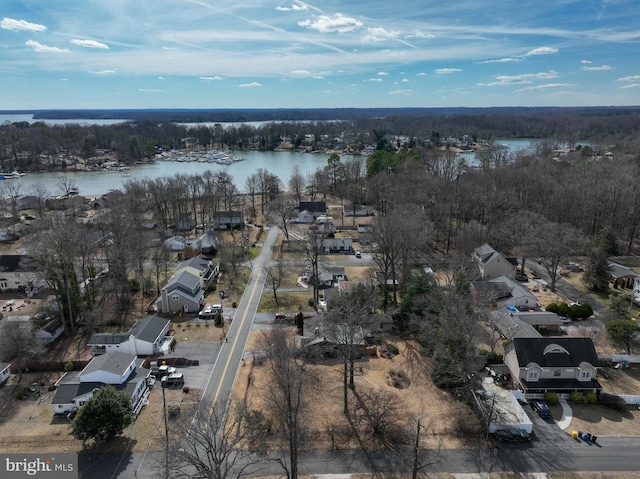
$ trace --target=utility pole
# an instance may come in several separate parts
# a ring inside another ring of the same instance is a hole
[[[163,409],[163,413],[165,430],[165,479],[169,479],[169,439],[167,417],[166,409],[165,388],[162,386]]]

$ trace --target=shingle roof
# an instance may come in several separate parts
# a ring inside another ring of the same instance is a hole
[[[157,316],[148,316],[148,317],[141,319],[134,324],[127,334],[134,335],[137,339],[151,343],[154,343],[163,332],[167,325],[171,321]]]
[[[85,374],[101,370],[122,376],[127,369],[136,358],[136,355],[117,352],[110,353],[94,357],[80,373],[79,378],[84,374]]]
[[[587,362],[597,367],[599,364],[598,357],[591,339],[574,337],[561,338],[557,337],[552,338],[541,337],[537,338],[514,338],[513,341],[520,367],[526,367],[527,364],[534,362],[543,368],[547,367],[551,368],[558,367],[576,367],[583,362]]]
[[[326,202],[321,201],[319,202],[305,202],[301,201],[299,204],[299,212],[306,211],[304,210],[314,213],[325,213],[327,209],[326,206]]]
[[[98,333],[93,335],[90,339],[87,344],[90,345],[116,344],[120,344],[129,340],[130,335],[127,333]]]

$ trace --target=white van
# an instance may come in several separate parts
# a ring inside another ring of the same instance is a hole
[[[209,305],[204,308],[197,316],[201,319],[214,319],[218,312],[223,313],[223,308],[221,304],[212,304],[214,305]]]
[[[184,382],[184,378],[182,373],[175,373],[162,377],[161,382],[162,387],[167,387],[175,385],[182,385]]]

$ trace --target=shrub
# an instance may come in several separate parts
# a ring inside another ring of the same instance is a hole
[[[485,356],[487,364],[502,364],[503,360],[503,356],[494,351],[490,351],[484,350],[480,352],[480,354]]]
[[[545,393],[544,397],[545,401],[549,404],[558,404],[558,397],[557,393],[550,391]]]
[[[617,395],[603,392],[600,392],[599,403],[620,412],[627,412],[627,405],[625,400],[621,397]]]
[[[312,298],[311,297],[308,301],[308,305],[311,307],[314,307],[314,299]]]
[[[237,308],[237,303],[238,302],[234,301],[232,303],[232,308]]]
[[[64,370],[67,372],[69,372],[73,370],[74,368],[75,367],[73,362],[71,361],[69,361],[65,363]]]
[[[15,394],[15,398],[19,400],[25,399],[30,393],[31,391],[29,386],[25,386]]]
[[[550,304],[546,306],[545,310],[549,312],[552,312],[558,314],[558,310],[559,308],[557,304],[555,303],[550,303]]]
[[[585,394],[585,402],[589,404],[593,404],[597,403],[598,399],[597,395],[595,393],[591,392]]]
[[[576,404],[580,404],[584,402],[585,402],[585,398],[582,392],[576,391],[573,392],[569,394],[569,402]]]
[[[567,303],[562,302],[562,303],[557,304],[557,311],[554,312],[560,316],[569,317],[569,313],[570,309]]]
[[[580,311],[580,317],[584,319],[588,318],[593,315],[593,311],[591,306],[588,304],[583,304],[577,307]]]
[[[168,418],[170,419],[174,419],[175,418],[179,415],[180,411],[180,404],[176,402],[172,402],[168,404],[167,409]]]

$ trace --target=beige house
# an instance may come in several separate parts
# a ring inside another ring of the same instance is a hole
[[[518,263],[516,258],[511,257],[507,257],[503,254],[498,252],[486,243],[473,251],[472,256],[472,260],[478,265],[480,278],[484,280],[489,280],[503,276],[513,279],[515,276]]]

